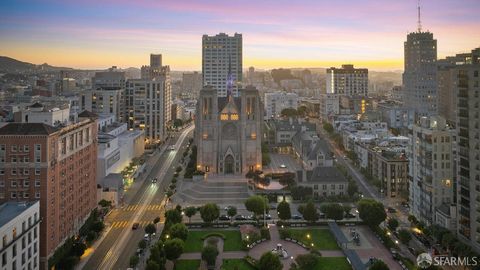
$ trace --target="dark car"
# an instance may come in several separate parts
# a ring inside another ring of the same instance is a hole
[[[389,213],[395,213],[398,211],[396,209],[392,207],[388,207],[387,210]]]
[[[303,219],[301,215],[292,215],[291,219],[292,218],[294,220],[299,220]]]
[[[247,218],[242,215],[237,215],[236,217],[235,215],[235,220],[247,220]]]
[[[132,230],[134,230],[138,229],[139,225],[139,223],[134,223],[132,226]]]
[[[158,178],[157,180],[157,178],[153,178],[152,181],[152,183],[157,183]]]
[[[228,221],[231,219],[226,215],[221,215],[219,218],[219,220],[224,221]]]
[[[355,218],[356,216],[354,214],[348,213],[346,215],[345,213],[345,218]]]

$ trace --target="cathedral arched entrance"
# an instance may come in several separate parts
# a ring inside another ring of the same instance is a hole
[[[232,155],[228,155],[225,157],[224,166],[224,173],[227,174],[234,174],[234,159]]]

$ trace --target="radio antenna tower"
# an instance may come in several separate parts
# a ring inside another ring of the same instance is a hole
[[[421,19],[421,15],[420,0],[418,0],[418,4],[417,8],[418,10],[418,14],[417,29],[419,33],[422,31]]]

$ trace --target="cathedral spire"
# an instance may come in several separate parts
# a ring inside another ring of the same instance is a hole
[[[232,97],[233,81],[233,76],[231,70],[231,55],[229,55],[229,64],[228,68],[227,83],[227,96],[229,101],[234,99]]]

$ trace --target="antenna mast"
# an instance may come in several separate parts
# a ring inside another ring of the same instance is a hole
[[[418,19],[417,24],[418,24],[417,28],[418,32],[421,32],[422,30],[421,19],[421,15],[420,0],[418,0],[418,7],[417,5],[418,13]]]

